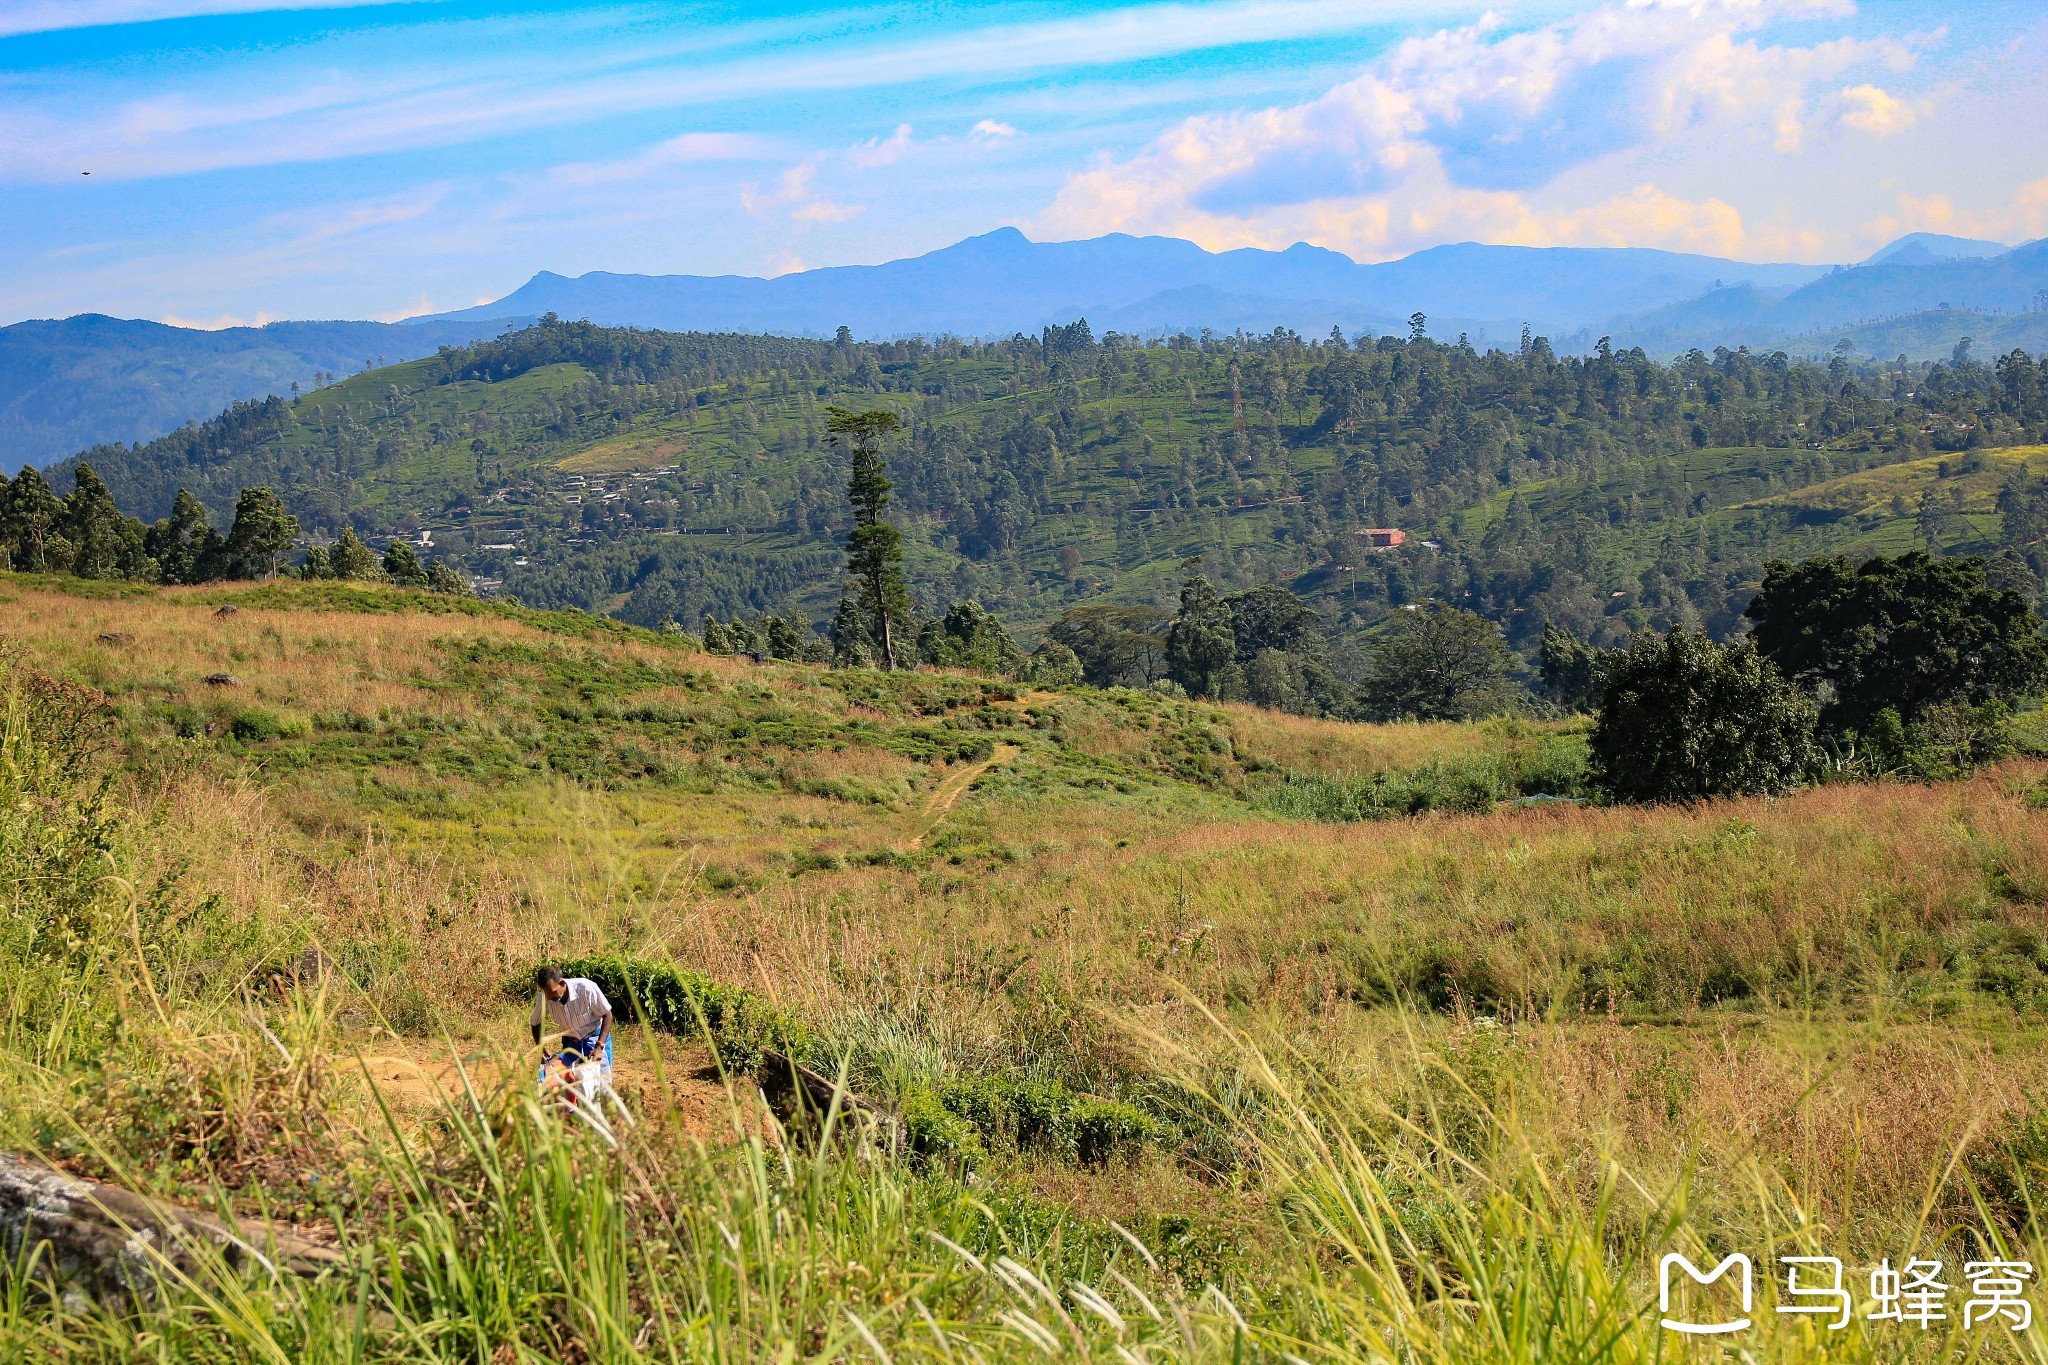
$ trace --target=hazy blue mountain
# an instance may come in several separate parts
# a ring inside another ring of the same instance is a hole
[[[867,338],[912,334],[1002,335],[1086,315],[1098,330],[1239,326],[1238,315],[1306,331],[1324,319],[1354,318],[1378,331],[1413,312],[1489,320],[1502,329],[1570,330],[1612,315],[1674,302],[1726,281],[1790,288],[1820,276],[1826,267],[1757,264],[1646,249],[1522,248],[1457,243],[1382,264],[1362,265],[1339,253],[1302,244],[1278,252],[1250,249],[1213,253],[1180,239],[1118,235],[1073,242],[1035,242],[1007,227],[918,257],[872,266],[824,268],[775,278],[619,275],[601,272],[570,278],[544,271],[504,299],[437,319],[556,313],[606,324],[690,330],[744,330],[829,335],[841,324]],[[1233,300],[1212,318],[1186,314],[1203,301]]]
[[[1563,350],[1589,351],[1601,336],[1663,356],[1693,347],[1794,345],[1811,354],[1850,329],[1918,318],[1866,338],[1898,338],[1915,358],[1947,355],[1957,334],[2033,335],[2031,326],[1988,327],[1973,318],[2028,313],[2048,293],[2048,240],[2006,250],[2001,244],[1919,233],[1900,238],[1859,266],[1760,264],[1644,248],[1530,248],[1458,243],[1371,265],[1313,246],[1213,253],[1185,240],[1117,235],[1075,242],[1036,242],[1008,227],[915,258],[763,278],[541,273],[496,303],[396,324],[360,322],[284,323],[208,332],[90,315],[0,328],[0,468],[48,462],[98,442],[143,440],[242,400],[308,383],[316,369],[351,374],[367,361],[411,359],[549,312],[613,325],[826,336],[843,324],[863,339],[934,333],[995,337],[1086,317],[1098,333],[1267,332],[1280,325],[1308,335],[1402,333],[1417,310],[1441,340],[1468,333],[1475,345],[1513,348],[1525,324]]]
[[[1932,233],[1914,232],[1895,240],[1871,255],[1862,264],[1922,264],[1945,259],[2000,256],[2012,249],[2011,244]]]
[[[511,320],[394,324],[371,322],[278,322],[266,326],[203,330],[84,313],[68,319],[27,321],[0,328],[0,467],[11,473],[26,463],[46,464],[97,443],[147,441],[189,421],[212,417],[237,400],[287,393],[294,380],[310,388],[315,371],[351,374],[371,363],[395,363],[500,332]]]
[[[1934,257],[1928,234],[1914,234],[1876,254],[1874,264],[1835,268],[1796,289],[1780,291],[1744,283],[1611,320],[1606,326],[1616,345],[1640,345],[1655,355],[1696,347],[1709,350],[1718,345],[1762,347],[1819,334],[1839,338],[1845,330],[1908,318],[1923,318],[1897,335],[1922,343],[1902,348],[1913,359],[1945,358],[1953,344],[1962,315],[2024,314],[2040,309],[2048,287],[2048,238],[1989,256]],[[1567,344],[1578,346],[1590,335],[1584,331],[1566,338]],[[1970,244],[1963,239],[1933,238],[1934,242]]]
[[[1804,357],[1825,357],[1841,342],[1846,341],[1853,356],[1888,360],[1902,354],[1910,360],[1950,360],[1959,341],[1971,340],[1970,356],[1987,364],[2017,348],[2035,357],[2048,353],[2048,311],[1992,313],[1980,310],[1952,308],[1928,310],[1845,327],[1829,328],[1765,341],[1762,345]]]

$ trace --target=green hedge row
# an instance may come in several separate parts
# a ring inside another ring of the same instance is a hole
[[[566,976],[582,976],[594,981],[611,1002],[616,1017],[623,1022],[643,1020],[656,1030],[689,1037],[702,1037],[707,1031],[722,1063],[731,1069],[750,1070],[759,1065],[764,1048],[794,1056],[803,1055],[811,1041],[810,1031],[755,992],[721,983],[698,973],[630,957],[605,955],[565,960],[557,964]]]
[[[1076,1094],[1054,1081],[1018,1081],[994,1075],[946,1082],[909,1098],[903,1114],[914,1150],[971,1163],[990,1149],[1044,1152],[1091,1165],[1121,1151],[1165,1141],[1173,1134],[1168,1126],[1128,1103]]]
[[[973,1164],[991,1150],[1038,1151],[1085,1163],[1097,1163],[1120,1151],[1167,1140],[1173,1130],[1131,1104],[1077,1094],[1056,1082],[1016,1080],[987,1076],[946,1082],[905,1097],[901,1113],[912,1149],[922,1155]],[[732,1069],[751,1070],[759,1065],[764,1048],[801,1058],[814,1049],[817,1041],[807,1028],[755,992],[675,967],[625,956],[599,955],[558,962],[565,975],[586,977],[600,986],[621,1022],[643,1021],[655,1029],[683,1036],[709,1036],[722,1062]]]

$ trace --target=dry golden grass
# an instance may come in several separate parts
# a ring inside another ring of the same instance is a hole
[[[1410,1025],[1377,1005],[1403,993],[1437,1011],[1426,1023],[1455,1054],[1497,1046],[1523,1084],[1503,1092],[1551,1167],[1592,1188],[1606,1155],[1667,1181],[1691,1169],[1701,1196],[1735,1205],[1750,1153],[1812,1208],[1905,1219],[1951,1144],[1997,1130],[2048,1084],[2036,1017],[1970,989],[1964,959],[1981,936],[2048,934],[2048,811],[2037,798],[2047,767],[2020,762],[1951,786],[1853,785],[1683,809],[1549,808],[1343,826],[1278,821],[1213,794],[1154,787],[1021,795],[1054,758],[1034,737],[978,790],[957,779],[979,764],[922,764],[874,745],[745,747],[742,760],[784,784],[700,791],[652,783],[602,790],[553,777],[474,782],[392,763],[360,771],[315,768],[269,779],[212,764],[145,791],[144,877],[183,865],[187,891],[220,896],[236,921],[288,954],[310,935],[347,968],[341,1019],[365,1041],[451,1033],[481,1047],[516,1047],[525,1013],[505,988],[541,958],[600,949],[643,953],[756,989],[816,1020],[886,1021],[944,1065],[1091,1075],[1145,1068],[1135,1024],[1189,1041],[1206,1035],[1199,1006],[1287,1041],[1399,1099],[1392,1058]],[[200,687],[206,671],[237,671],[246,696],[283,709],[470,714],[484,703],[448,682],[449,639],[517,643],[694,674],[628,699],[696,712],[784,706],[889,725],[890,712],[850,701],[813,669],[754,666],[627,641],[583,643],[500,619],[246,610],[223,619],[181,595],[94,602],[22,589],[0,607],[0,630],[37,658],[126,695]],[[1546,733],[1533,726],[1346,726],[1223,707],[1240,759],[1341,775],[1498,752]],[[1060,722],[1074,752],[1137,754],[1158,734],[1098,706]],[[1129,1208],[1128,1192],[1072,1172],[1046,1178],[1089,1207]]]
[[[1504,753],[1533,745],[1535,735],[1560,727],[1513,722],[1355,724],[1302,717],[1234,703],[1223,705],[1239,759],[1293,772],[1351,776]]]

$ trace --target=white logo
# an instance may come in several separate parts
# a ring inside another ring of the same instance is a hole
[[[1665,1314],[1661,1325],[1670,1330],[1690,1334],[1723,1334],[1745,1330],[1752,1324],[1748,1315],[1752,1305],[1752,1263],[1745,1254],[1732,1253],[1710,1272],[1704,1274],[1685,1256],[1676,1252],[1663,1255],[1659,1263],[1660,1311]],[[1698,1324],[1675,1321],[1669,1316],[1673,1266],[1681,1268],[1697,1285],[1708,1286],[1717,1281],[1732,1268],[1740,1269],[1740,1307],[1745,1316],[1725,1322]]]

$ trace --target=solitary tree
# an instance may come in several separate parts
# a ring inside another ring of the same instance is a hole
[[[229,551],[245,568],[257,571],[267,570],[269,578],[276,579],[283,557],[299,535],[299,525],[269,486],[257,486],[243,490],[237,502],[235,516],[228,538]]]
[[[1220,697],[1235,674],[1236,646],[1230,612],[1206,579],[1198,575],[1183,583],[1178,613],[1166,636],[1166,662],[1170,676],[1195,697]]]
[[[1598,717],[1590,741],[1592,775],[1597,785],[1622,800],[1659,802],[1778,792],[1795,785],[1817,759],[1812,702],[1747,642],[1723,647],[1701,634],[1675,630],[1663,638],[1645,635],[1606,662]]]
[[[873,644],[877,660],[884,669],[896,667],[896,633],[910,620],[910,604],[903,574],[901,536],[883,517],[891,489],[882,452],[883,439],[901,427],[895,413],[881,409],[858,412],[832,405],[828,410],[827,432],[832,443],[849,448],[852,462],[848,491],[855,524],[848,538],[848,569],[854,605]],[[849,644],[838,639],[835,628],[835,644],[843,655]]]
[[[1360,709],[1371,719],[1460,720],[1501,713],[1509,707],[1507,675],[1514,660],[1497,626],[1475,613],[1436,602],[1418,610],[1398,612],[1390,631],[1375,649],[1369,673],[1359,692]]]

